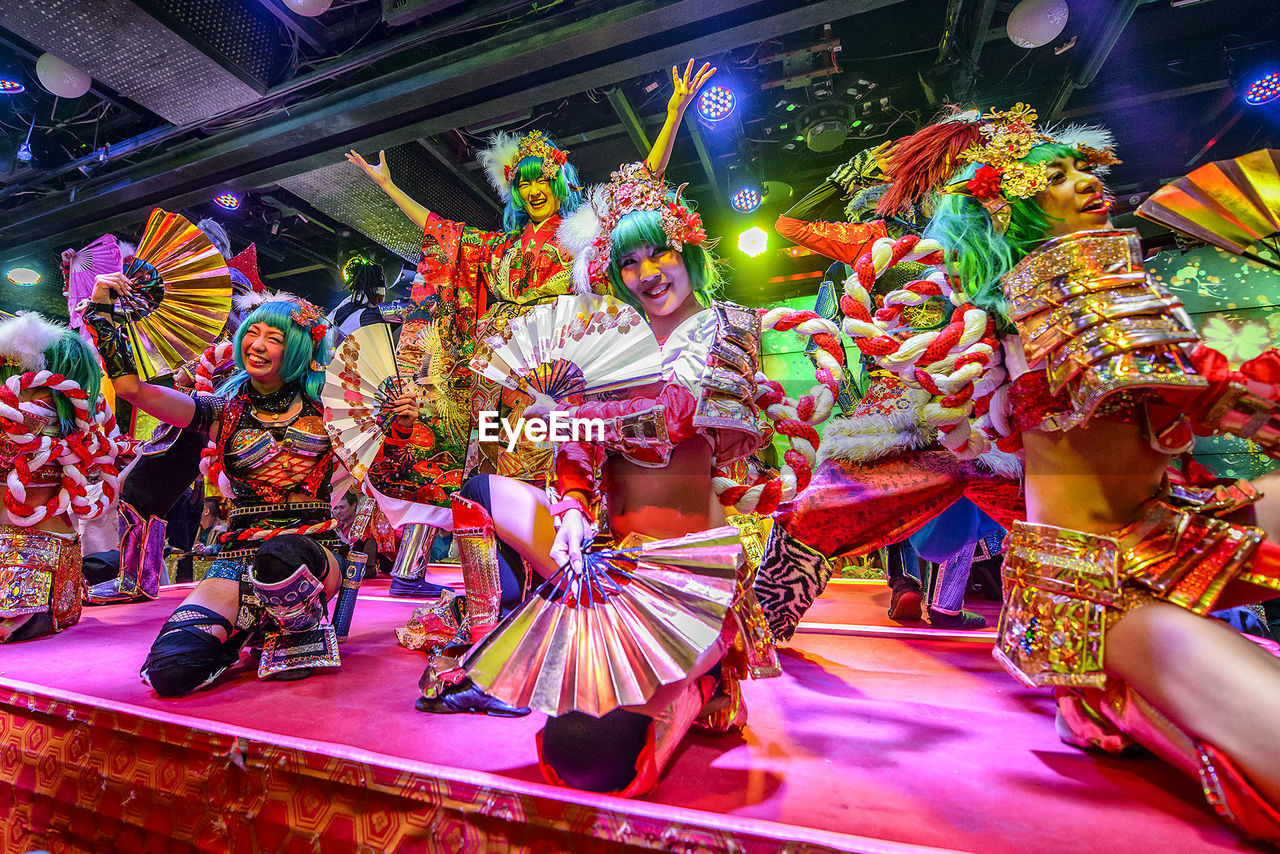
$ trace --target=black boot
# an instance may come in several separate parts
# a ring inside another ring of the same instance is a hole
[[[460,713],[483,714],[501,717],[522,717],[531,713],[530,707],[516,707],[506,703],[488,694],[478,687],[468,676],[458,683],[443,687],[435,697],[420,696],[415,702],[415,708],[424,712],[439,714],[456,714]]]

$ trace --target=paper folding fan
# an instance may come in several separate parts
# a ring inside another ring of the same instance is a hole
[[[672,539],[645,542],[629,548],[608,549],[586,554],[581,573],[567,567],[541,585],[525,604],[511,614],[461,662],[473,680],[500,699],[517,706],[528,705],[551,716],[576,711],[599,716],[619,707],[647,703],[660,687],[686,677],[697,660],[717,641],[735,594],[737,565],[743,556],[737,529],[727,526]]]
[[[1280,247],[1275,240],[1280,230],[1280,149],[1262,149],[1231,160],[1215,161],[1199,168],[1159,189],[1138,207],[1137,214],[1235,254],[1280,270],[1280,263],[1258,255],[1259,243],[1280,258]]]
[[[173,373],[174,369],[197,357],[218,338],[225,325],[231,305],[231,282],[224,258],[202,232],[182,216],[157,209],[152,212],[133,257],[125,264],[123,273],[135,284],[129,295],[117,301],[117,310],[126,318],[124,322],[140,375],[145,379]]]
[[[376,323],[357,329],[340,344],[326,370],[325,384],[321,393],[326,429],[333,443],[333,450],[356,482],[362,481],[382,445],[394,415],[390,412],[390,402],[407,387],[408,380],[397,365],[395,344],[389,323]]]
[[[657,341],[637,310],[611,296],[559,296],[554,303],[541,304],[492,333],[483,336],[470,363],[471,370],[510,389],[528,393],[541,392],[558,401],[578,395],[590,394],[651,383],[661,378],[662,358]]]
[[[108,234],[100,237],[82,249],[72,252],[68,266],[67,287],[67,302],[72,328],[80,328],[82,324],[76,308],[82,301],[92,296],[95,280],[98,275],[122,272],[123,261],[118,242],[114,236]]]

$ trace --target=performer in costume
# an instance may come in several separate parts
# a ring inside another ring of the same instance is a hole
[[[522,441],[510,452],[495,444],[472,442],[477,412],[494,411],[513,420],[519,417],[527,400],[488,381],[474,380],[467,366],[477,339],[530,309],[570,292],[569,267],[573,258],[555,239],[562,217],[572,214],[582,201],[577,174],[566,153],[537,130],[520,137],[498,133],[480,156],[487,176],[505,203],[502,231],[490,232],[442,219],[406,195],[391,181],[384,153],[375,167],[353,151],[347,158],[366,172],[423,231],[422,252],[411,297],[418,307],[406,317],[397,351],[408,372],[426,371],[437,379],[420,401],[422,412],[410,435],[391,437],[368,476],[394,524],[419,524],[451,531],[455,513],[475,514],[468,499],[455,497],[465,473],[495,473],[545,487],[552,457],[551,444]],[[672,68],[673,91],[667,106],[667,118],[645,162],[657,173],[664,171],[685,109],[715,70],[705,63],[695,74],[692,59],[682,74]],[[468,606],[483,614],[498,608],[496,581],[475,576],[480,560],[469,555],[459,542]],[[400,576],[393,581],[392,594],[416,595],[419,582]],[[420,580],[423,565],[415,561],[399,561]],[[521,565],[514,569],[528,584],[528,574]],[[405,542],[421,542],[406,532]]]
[[[968,475],[966,466],[937,447],[936,431],[923,412],[929,393],[909,387],[867,358],[870,381],[866,393],[856,402],[842,389],[841,399],[846,414],[825,427],[813,483],[795,501],[785,505],[772,530],[756,588],[775,635],[785,640],[831,576],[830,556],[857,556],[886,547],[891,600],[888,615],[895,620],[919,620],[923,609],[934,627],[974,629],[986,625],[983,616],[963,610],[963,597],[975,541],[1001,528],[957,491],[930,507],[929,515],[909,517],[912,525],[892,533],[862,532],[862,523],[848,512],[850,505],[862,502],[867,491],[890,490],[921,451],[930,467],[951,466],[957,488]],[[887,144],[857,154],[777,220],[778,233],[835,261],[819,291],[818,312],[835,321],[840,316],[839,295],[847,277],[856,275],[851,267],[875,242],[919,233],[924,221],[918,205],[880,215],[875,208],[888,190],[882,166],[890,155]],[[937,333],[951,322],[953,307],[940,293],[920,293],[900,309],[900,323],[918,333]],[[929,267],[917,259],[886,268],[868,287],[880,302],[925,274]],[[996,452],[982,460],[983,475],[1002,474],[1004,492],[1017,496],[1017,462]],[[849,196],[843,223],[810,219],[841,194]],[[906,569],[922,553],[931,562],[924,588]]]
[[[356,329],[373,323],[384,322],[390,318],[381,311],[386,295],[386,283],[382,265],[356,255],[343,266],[343,279],[351,294],[328,314],[329,325],[334,331],[338,343]],[[393,319],[400,319],[393,314]]]
[[[943,443],[968,456],[993,439],[1025,454],[1027,521],[1012,525],[1003,572],[1005,601],[995,656],[1024,684],[1055,688],[1059,735],[1070,744],[1116,752],[1137,742],[1199,780],[1214,811],[1251,837],[1280,843],[1280,746],[1271,709],[1280,698],[1280,662],[1206,613],[1212,609],[1270,598],[1280,586],[1280,549],[1265,536],[1277,531],[1276,496],[1254,505],[1265,530],[1231,521],[1257,492],[1246,482],[1210,491],[1171,486],[1165,474],[1172,456],[1190,448],[1193,432],[1227,431],[1254,438],[1269,455],[1280,456],[1279,388],[1260,380],[1275,377],[1280,355],[1272,351],[1232,373],[1221,356],[1204,347],[1179,302],[1143,268],[1135,233],[1111,229],[1108,195],[1094,168],[1113,162],[1107,135],[1074,128],[1041,132],[1034,111],[1019,104],[1011,110],[932,126],[916,134],[918,158],[891,171],[898,202],[933,196],[937,207],[927,231],[953,251],[949,266],[975,304],[988,310],[1005,337],[968,349],[967,368],[951,350],[950,369],[917,363],[909,369],[930,370],[952,420],[943,426]],[[849,329],[890,352],[892,345],[851,304],[859,318]]]
[[[561,444],[555,465],[556,501],[528,484],[494,475],[470,479],[463,490],[504,511],[490,522],[499,540],[549,576],[561,565],[582,566],[582,550],[602,528],[610,539],[679,537],[726,524],[713,482],[716,470],[755,451],[762,442],[754,400],[760,324],[756,311],[712,300],[721,280],[699,217],[640,162],[622,167],[563,228],[561,241],[578,248],[574,282],[584,291],[607,277],[616,295],[642,310],[662,348],[662,381],[621,400],[584,403],[569,412],[573,417],[605,420],[603,442]],[[635,796],[651,789],[685,733],[697,718],[711,731],[724,732],[744,725],[746,713],[737,682],[744,674],[777,675],[771,647],[759,648],[739,628],[762,624],[750,593],[753,567],[744,560],[739,564],[737,618],[727,618],[721,638],[694,664],[685,678],[664,686],[643,706],[617,708],[598,718],[576,711],[550,719],[538,739],[541,766],[549,781],[577,788]],[[429,711],[443,711],[456,687],[431,686],[434,690],[418,704]],[[530,411],[543,416],[556,406],[549,398],[539,398]]]
[[[233,504],[228,531],[210,571],[165,623],[142,668],[142,675],[161,696],[179,696],[206,686],[236,661],[244,644],[263,645],[258,674],[264,678],[295,679],[339,664],[337,640],[325,611],[340,582],[338,564],[329,547],[337,542],[328,502],[334,460],[317,401],[332,346],[323,314],[308,301],[283,295],[266,297],[252,307],[233,339],[236,373],[213,394],[188,394],[139,380],[127,340],[117,328],[111,302],[131,289],[128,278],[118,274],[98,277],[93,301],[84,314],[118,395],[169,424],[198,430],[211,441],[205,452],[206,475]]]
[[[200,455],[208,440],[200,430],[181,429],[162,422],[140,450],[138,458],[124,477],[119,505],[118,576],[88,587],[84,601],[91,605],[117,604],[157,598],[167,532],[166,517],[199,473]],[[218,341],[197,358],[174,373],[175,388],[211,392],[235,369],[230,340],[244,318],[234,299],[258,291],[245,273],[229,265],[233,294],[232,307]],[[232,259],[229,239],[222,225],[211,219],[203,219],[196,225],[224,259]],[[80,308],[74,309],[73,316],[81,318]]]
[[[27,640],[60,631],[77,622],[81,613],[81,552],[76,521],[96,518],[116,502],[118,486],[118,461],[129,449],[99,393],[99,364],[91,348],[77,333],[44,320],[35,313],[23,312],[0,322],[0,474],[5,479],[3,504],[0,508],[0,642]]]

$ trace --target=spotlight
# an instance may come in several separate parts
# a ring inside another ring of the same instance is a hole
[[[697,110],[700,117],[709,122],[717,122],[724,119],[732,113],[736,105],[736,96],[730,88],[720,85],[712,85],[702,91],[698,99]]]
[[[26,267],[16,267],[8,270],[6,276],[8,280],[14,284],[25,287],[30,287],[39,283],[42,278],[41,274],[36,270]]]
[[[754,226],[740,233],[738,244],[739,250],[749,257],[754,258],[759,256],[766,252],[768,247],[768,234],[762,229]]]
[[[735,166],[730,169],[728,183],[731,207],[739,213],[751,213],[760,207],[764,196],[764,190],[761,181],[750,170]]]
[[[756,189],[750,188],[743,188],[734,193],[731,197],[731,205],[735,211],[742,213],[749,213],[754,211],[760,207],[762,200],[761,194]]]
[[[1245,84],[1243,98],[1245,103],[1251,106],[1259,106],[1273,102],[1280,98],[1280,70],[1273,70],[1268,73],[1252,75],[1253,79]]]
[[[15,79],[5,78],[0,78],[0,94],[5,95],[9,95],[21,93],[25,91],[25,86],[19,81]]]
[[[241,200],[237,195],[227,192],[218,195],[212,200],[218,205],[224,209],[230,211],[237,210],[241,205]]]

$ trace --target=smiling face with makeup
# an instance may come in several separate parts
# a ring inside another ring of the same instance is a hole
[[[1034,200],[1043,210],[1049,219],[1049,228],[1045,236],[1051,238],[1088,230],[1111,228],[1110,215],[1111,202],[1100,179],[1092,171],[1092,167],[1082,160],[1069,156],[1056,158],[1046,163],[1050,177],[1050,186],[1035,195]]]
[[[532,180],[519,180],[516,189],[531,221],[536,224],[543,222],[557,213],[560,203],[553,190],[551,183],[542,177]]]
[[[285,345],[285,333],[264,322],[255,322],[245,331],[241,343],[241,355],[245,369],[252,381],[263,390],[272,390],[282,385],[281,370],[283,364]]]
[[[683,256],[671,246],[639,246],[619,257],[618,264],[622,281],[627,290],[636,297],[647,318],[664,317],[674,314],[687,302],[691,300],[696,304],[689,274]]]

